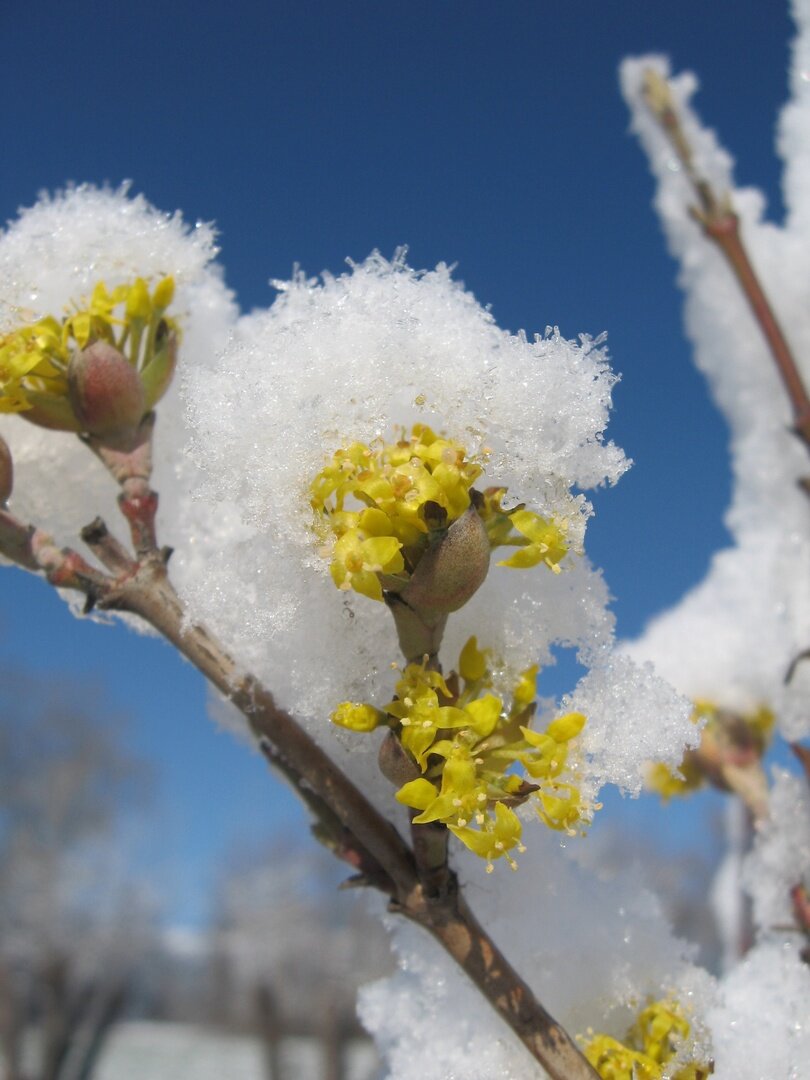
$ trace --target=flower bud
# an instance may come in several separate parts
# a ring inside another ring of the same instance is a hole
[[[174,297],[175,289],[174,279],[170,276],[166,276],[158,283],[153,292],[152,299],[153,307],[162,313],[169,307]]]
[[[145,323],[151,315],[152,306],[146,281],[139,277],[135,281],[130,288],[126,301],[125,316],[128,321]]]
[[[406,587],[401,594],[402,599],[412,608],[420,612],[436,612],[449,613],[459,610],[474,594],[486,578],[489,566],[490,546],[487,532],[477,511],[471,506],[464,514],[451,524],[423,554]]]
[[[98,341],[87,348],[73,352],[68,368],[68,395],[73,411],[83,430],[93,435],[106,438],[128,434],[136,428],[146,412],[145,395],[140,376],[134,368],[117,349],[105,342]]]
[[[13,485],[13,463],[10,450],[4,439],[0,435],[0,505],[4,505],[12,493]]]

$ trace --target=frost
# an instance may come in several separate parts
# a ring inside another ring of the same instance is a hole
[[[609,783],[632,795],[640,794],[646,766],[650,761],[662,762],[674,768],[680,764],[685,746],[695,746],[699,741],[699,730],[690,720],[692,706],[689,701],[673,691],[670,685],[657,675],[650,664],[639,665],[621,655],[609,654],[602,663],[598,663],[581,681],[572,695],[564,700],[565,707],[584,713],[588,718],[585,746],[587,761],[585,767],[586,783],[593,785],[594,793],[603,785]]]
[[[810,885],[810,792],[805,778],[793,775],[783,770],[774,770],[774,782],[770,794],[770,810],[768,819],[760,823],[753,851],[747,857],[744,868],[744,883],[753,900],[754,920],[761,936],[791,943],[798,950],[805,940],[796,927],[790,893],[791,889],[798,884]]]
[[[799,718],[781,684],[789,663],[810,643],[810,507],[796,483],[807,471],[807,455],[792,433],[789,403],[759,329],[722,255],[707,241],[687,209],[696,201],[683,170],[673,167],[673,151],[640,96],[642,72],[650,66],[666,77],[669,72],[667,60],[651,56],[624,61],[621,72],[622,87],[632,113],[632,126],[647,153],[658,186],[655,201],[672,252],[680,263],[679,283],[684,290],[686,331],[694,346],[695,360],[730,428],[733,496],[726,518],[735,546],[716,555],[705,579],[674,608],[656,618],[628,651],[637,658],[649,660],[685,694],[744,711],[765,703],[787,714],[785,733],[795,737],[810,730],[807,716]],[[698,170],[721,193],[730,192],[752,260],[807,377],[810,373],[810,322],[804,285],[810,271],[810,250],[805,237],[810,192],[799,176],[810,152],[810,87],[793,71],[794,100],[783,113],[779,148],[785,164],[788,218],[781,228],[763,220],[764,198],[757,190],[733,187],[732,160],[698,119],[689,102],[698,84],[690,73],[671,81]],[[800,32],[795,52],[798,63],[808,49],[810,11],[804,2],[795,7]]]
[[[639,871],[629,867],[613,882],[598,881],[593,873],[575,865],[553,835],[533,836],[529,851],[521,856],[518,872],[499,888],[497,875],[487,876],[473,856],[462,856],[459,870],[477,914],[547,1008],[572,1035],[583,1035],[591,1028],[623,1036],[640,1001],[669,992],[675,994],[688,1011],[699,1017],[713,1003],[714,980],[691,965],[689,948],[672,936],[656,899],[643,888]],[[518,1080],[546,1075],[514,1039],[468,981],[434,945],[412,926],[393,924],[399,973],[362,991],[359,1014],[386,1054],[390,1080],[447,1080],[452,1077],[482,1080]]]
[[[129,196],[127,186],[114,190],[84,185],[41,199],[12,222],[0,238],[0,319],[4,330],[49,314],[60,316],[72,302],[88,296],[99,279],[111,288],[136,276],[151,278],[173,274],[177,287],[172,310],[178,314],[183,332],[180,364],[192,362],[221,345],[234,312],[234,303],[213,260],[217,252],[213,227],[202,223],[190,228],[179,214],[160,213],[141,196]],[[76,545],[78,531],[100,513],[114,529],[119,526],[115,486],[100,464],[74,436],[37,427],[15,416],[0,416],[0,432],[13,450],[16,487],[10,505],[16,516],[52,532],[60,543]],[[184,438],[175,389],[161,403],[156,445],[155,485],[162,494],[162,508],[171,512],[178,495],[178,473],[190,476],[191,465],[180,461]],[[179,547],[194,546],[192,532],[171,528],[171,542]],[[165,533],[169,514],[162,512]]]
[[[390,440],[403,427],[422,421],[462,444],[486,469],[482,485],[508,485],[510,499],[569,522],[572,536],[584,536],[591,509],[585,491],[617,480],[629,463],[604,436],[615,381],[601,341],[507,333],[443,265],[426,272],[376,254],[339,276],[293,277],[269,308],[240,317],[217,267],[213,229],[161,213],[128,192],[79,187],[40,201],[0,236],[0,285],[4,325],[61,310],[103,278],[110,287],[132,276],[174,275],[178,285],[176,310],[185,328],[178,387],[160,404],[154,486],[161,492],[160,536],[176,549],[172,574],[194,620],[202,620],[305,726],[374,802],[405,821],[376,765],[376,735],[362,738],[329,725],[327,716],[341,699],[382,703],[391,699],[399,650],[386,606],[335,589],[313,533],[307,486],[330,454],[350,441]],[[462,614],[451,616],[443,648],[449,668],[472,632],[492,654],[504,685],[523,667],[552,664],[555,646],[570,647],[589,671],[561,705],[587,714],[579,759],[572,761],[586,799],[608,782],[635,796],[649,759],[675,766],[700,735],[683,694],[745,711],[764,702],[777,708],[784,733],[796,737],[810,728],[803,702],[810,666],[802,664],[787,691],[781,681],[790,662],[810,644],[810,510],[796,483],[807,471],[805,454],[787,430],[790,410],[750,314],[720,255],[706,243],[687,211],[692,195],[669,147],[639,102],[638,82],[645,64],[666,72],[666,61],[649,58],[625,63],[622,82],[659,183],[657,202],[687,295],[686,318],[698,362],[731,429],[735,495],[727,518],[735,546],[716,555],[706,580],[622,655],[615,652],[607,586],[581,550],[570,553],[559,576],[540,566],[529,574],[496,567]],[[547,1007],[575,1035],[597,1028],[621,1036],[639,1002],[671,994],[710,1029],[701,1045],[716,1058],[718,1078],[799,1076],[796,1063],[810,1060],[806,1007],[810,975],[781,926],[791,922],[790,888],[810,872],[807,792],[798,781],[780,774],[774,790],[772,819],[762,827],[744,870],[760,933],[754,952],[719,984],[692,967],[690,949],[671,935],[658,905],[632,867],[608,883],[572,859],[568,841],[537,828],[528,833],[517,876],[500,867],[490,876],[470,852],[453,848],[453,864],[478,915]],[[364,992],[361,1015],[388,1055],[391,1080],[509,1080],[542,1072],[438,947],[410,925],[396,925],[400,972]],[[748,243],[799,356],[810,355],[810,324],[804,284],[810,275],[810,188],[809,87],[794,76],[796,99],[785,111],[780,132],[790,212],[784,229],[764,223],[762,197],[749,189],[733,191]],[[12,510],[69,543],[96,513],[117,521],[113,483],[78,440],[3,417],[0,426],[14,453],[17,478]],[[688,107],[697,83],[688,74],[675,81],[699,170],[722,190],[732,185],[732,161]],[[810,0],[803,0],[797,64],[810,52]]]
[[[752,1080],[766,1077],[770,1080],[808,1080],[810,1076],[810,1019],[808,1015],[810,996],[810,969],[789,945],[765,944],[756,947],[720,984],[717,1003],[709,1012],[707,1018],[711,1029],[715,1063],[714,1080]]]
[[[278,701],[302,716],[313,734],[343,757],[344,765],[368,787],[374,743],[333,731],[325,719],[341,699],[381,703],[391,698],[398,650],[392,620],[383,605],[335,589],[312,533],[307,485],[334,450],[352,441],[389,440],[418,420],[462,443],[486,468],[478,486],[507,485],[512,502],[524,501],[541,513],[570,519],[572,533],[582,532],[591,509],[580,489],[617,479],[628,465],[620,450],[603,439],[614,381],[602,346],[588,339],[572,343],[553,330],[533,340],[498,329],[491,314],[442,267],[426,272],[413,271],[400,253],[390,262],[377,254],[340,276],[304,277],[277,284],[279,295],[271,307],[240,319],[224,352],[186,368],[184,387],[193,437],[191,454],[205,472],[199,495],[203,503],[238,508],[240,520],[209,555],[207,575],[184,574],[179,581],[194,615],[209,624],[243,662],[272,686]],[[605,584],[584,556],[571,555],[559,576],[540,568],[528,574],[492,566],[487,582],[461,615],[451,617],[442,653],[451,664],[471,632],[514,672],[533,663],[549,664],[555,643],[574,647],[585,664],[610,650],[613,628]]]

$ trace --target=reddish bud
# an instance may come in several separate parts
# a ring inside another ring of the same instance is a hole
[[[487,532],[477,511],[472,506],[461,516],[424,552],[401,596],[410,607],[420,612],[436,612],[449,613],[459,610],[474,594],[483,582],[488,572],[490,555],[490,546]]]
[[[68,382],[70,402],[83,430],[93,435],[107,438],[130,434],[137,427],[146,411],[144,391],[139,374],[118,350],[105,342],[99,341],[73,354],[68,369]]]
[[[385,777],[396,787],[400,787],[420,776],[420,770],[393,732],[389,731],[380,745],[378,757],[379,768]]]

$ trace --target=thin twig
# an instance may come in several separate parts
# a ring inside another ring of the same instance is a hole
[[[424,887],[410,849],[398,833],[289,714],[277,706],[271,693],[251,676],[240,676],[235,662],[203,628],[189,625],[181,604],[169,582],[164,562],[154,559],[141,565],[137,573],[113,587],[99,602],[100,608],[137,613],[180,650],[217,688],[242,711],[267,754],[297,786],[304,799],[321,801],[351,837],[350,846],[363,859],[376,869],[370,880],[382,877],[394,909],[429,932],[458,963],[553,1080],[593,1080],[597,1076],[567,1032],[550,1016],[470,911],[459,890],[455,873],[446,870],[446,887],[431,896]]]
[[[95,571],[85,577],[77,571],[77,553],[46,545],[49,579],[62,586],[80,590],[101,609],[123,611],[139,615],[179,650],[219,690],[242,711],[266,754],[295,786],[313,810],[320,804],[328,809],[328,830],[333,834],[336,821],[345,831],[343,853],[369,883],[384,889],[394,910],[429,932],[465,972],[553,1080],[596,1080],[597,1075],[566,1031],[546,1011],[466,905],[453,872],[443,869],[443,887],[439,890],[426,890],[415,863],[414,855],[400,835],[290,715],[277,706],[271,693],[254,678],[240,673],[235,662],[205,629],[190,624],[180,601],[168,579],[166,564],[159,552],[137,563],[135,570],[116,579]],[[90,533],[94,538],[106,532],[96,521]]]
[[[810,450],[810,397],[788,343],[750,260],[740,231],[739,220],[728,193],[718,195],[707,180],[697,172],[691,147],[684,131],[668,83],[656,72],[649,68],[645,73],[644,92],[647,103],[670,142],[697,197],[700,206],[690,208],[692,215],[701,225],[705,234],[721,251],[734,273],[768,346],[792,406],[795,431]]]

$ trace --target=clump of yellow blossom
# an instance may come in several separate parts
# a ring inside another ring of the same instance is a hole
[[[475,638],[470,638],[461,652],[457,670],[446,679],[424,663],[407,665],[396,685],[396,697],[379,711],[363,704],[342,703],[331,717],[335,724],[360,732],[387,724],[413,764],[414,777],[401,785],[396,794],[397,800],[417,812],[414,824],[441,822],[472,851],[488,861],[488,871],[495,860],[503,856],[514,867],[511,849],[521,850],[521,824],[513,809],[532,798],[540,819],[551,828],[571,832],[582,823],[587,811],[575,782],[563,778],[571,746],[586,722],[582,714],[572,712],[554,719],[542,733],[529,728],[535,708],[536,665],[522,673],[513,690],[510,705],[490,690],[492,683],[487,651],[479,649]]]
[[[729,767],[740,769],[758,763],[768,745],[775,721],[774,714],[768,707],[762,706],[747,714],[734,713],[710,702],[701,700],[695,703],[692,716],[693,723],[704,722],[700,745],[695,749],[687,750],[679,766],[674,770],[661,763],[652,763],[647,770],[647,786],[667,800],[674,796],[684,796],[709,783],[723,790],[729,790],[728,778],[723,772]]]
[[[380,601],[384,592],[404,593],[424,555],[471,509],[476,513],[486,550],[503,545],[516,547],[514,555],[498,564],[515,568],[527,568],[543,563],[557,573],[568,550],[565,522],[547,520],[520,505],[508,511],[501,506],[506,488],[490,488],[481,493],[472,486],[485,471],[482,463],[470,459],[461,443],[438,435],[425,424],[415,424],[409,434],[403,429],[397,442],[353,443],[336,451],[310,484],[310,501],[315,514],[315,531],[331,557],[331,576],[339,589],[355,591]]]
[[[166,390],[173,374],[178,330],[176,321],[165,314],[174,296],[174,280],[168,276],[161,279],[151,291],[143,277],[109,290],[103,281],[97,283],[90,297],[61,318],[50,315],[0,337],[0,413],[19,412],[32,421],[47,427],[71,431],[87,430],[71,401],[69,370],[73,357],[100,342],[114,348],[137,374],[144,412],[152,408]]]
[[[624,1042],[604,1034],[591,1035],[585,1049],[585,1056],[603,1080],[661,1080],[665,1075],[672,1080],[705,1080],[714,1071],[711,1063],[693,1061],[676,1065],[676,1071],[667,1070],[687,1045],[691,1029],[680,1004],[673,1000],[652,1001],[639,1013]]]

